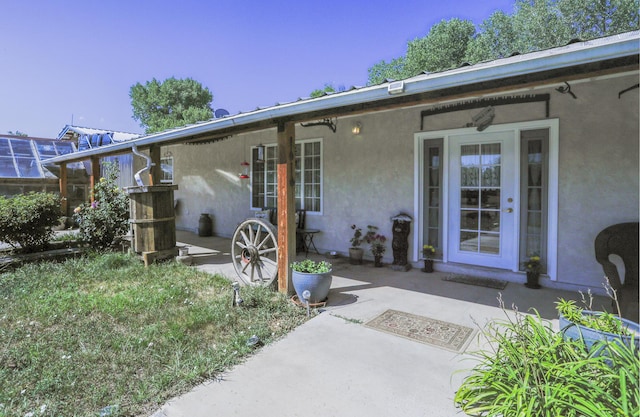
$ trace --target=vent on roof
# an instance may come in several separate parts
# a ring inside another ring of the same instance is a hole
[[[393,82],[388,85],[388,94],[399,94],[404,92],[404,81],[396,81],[398,82]]]

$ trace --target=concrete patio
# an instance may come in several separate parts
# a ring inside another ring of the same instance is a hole
[[[507,318],[497,302],[500,295],[509,309],[513,306],[525,312],[532,308],[557,325],[554,303],[558,297],[580,299],[578,292],[546,288],[532,290],[519,283],[511,282],[502,290],[444,281],[445,272],[424,273],[415,268],[408,272],[394,271],[388,267],[375,268],[372,262],[354,266],[344,258],[332,259],[334,276],[328,302],[322,313],[298,328],[281,340],[263,348],[244,363],[230,370],[215,381],[210,381],[179,397],[169,400],[153,417],[209,416],[213,415],[232,416],[302,416],[319,413],[330,416],[448,416],[461,415],[453,403],[453,397],[466,372],[473,364],[468,353],[481,347],[484,343],[478,331],[490,320]],[[379,331],[363,325],[388,309],[393,309],[473,328],[475,332],[463,354]],[[178,242],[189,245],[195,266],[208,272],[222,274],[234,281],[236,275],[230,260],[230,240],[217,237],[200,237],[192,233],[178,231]],[[595,297],[594,309],[610,303],[605,297]]]

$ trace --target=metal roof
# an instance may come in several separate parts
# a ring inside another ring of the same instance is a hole
[[[55,175],[43,166],[45,160],[56,156],[74,153],[76,149],[73,143],[69,142],[63,142],[53,139],[7,136],[0,136],[0,178],[55,178]],[[72,164],[69,168],[83,168],[81,164]]]
[[[57,136],[57,140],[72,139],[74,134],[91,136],[94,135],[100,135],[109,134],[114,142],[119,142],[128,141],[140,137],[140,134],[131,133],[109,130],[90,128],[70,125],[66,125]]]
[[[543,82],[551,71],[580,67],[611,60],[630,58],[637,65],[640,31],[633,32],[571,44],[564,46],[461,67],[456,69],[435,73],[423,74],[402,80],[402,88],[391,94],[391,89],[395,84],[390,82],[329,94],[316,98],[302,98],[294,102],[282,103],[248,112],[182,127],[141,137],[126,143],[119,143],[51,159],[50,163],[60,163],[102,155],[128,152],[133,144],[142,147],[183,142],[192,138],[221,136],[246,131],[263,129],[276,126],[279,121],[295,121],[314,120],[327,114],[347,114],[345,109],[358,108],[360,112],[373,111],[383,108],[388,103],[413,105],[412,99],[430,94],[445,99],[448,91],[458,91],[465,86],[494,84],[502,80],[526,77],[536,80],[531,74],[539,74],[537,81]]]

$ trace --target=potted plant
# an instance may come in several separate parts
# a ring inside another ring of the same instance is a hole
[[[598,340],[615,340],[622,341],[626,346],[631,346],[631,339],[640,335],[640,325],[615,314],[604,311],[594,311],[590,308],[594,299],[589,291],[589,301],[582,300],[586,307],[586,309],[579,307],[574,300],[566,300],[561,297],[555,305],[559,315],[559,327],[565,338],[575,340],[582,340],[589,350]],[[608,293],[613,296],[614,302],[617,307],[617,298],[614,291]]]
[[[383,267],[382,258],[386,250],[386,244],[385,246],[386,238],[384,235],[378,233],[378,227],[370,225],[369,224],[367,233],[365,237],[366,242],[370,245],[370,250],[374,258],[374,267]]]
[[[360,247],[363,241],[362,229],[353,224],[351,228],[353,231],[353,236],[350,240],[351,246],[349,249],[350,263],[354,265],[362,264],[363,254],[363,249]]]
[[[424,245],[422,250],[424,259],[424,267],[423,272],[429,273],[433,272],[433,257],[435,254],[435,248],[431,245]]]
[[[528,260],[523,263],[523,266],[526,272],[527,277],[527,281],[525,284],[526,288],[537,289],[542,288],[539,284],[539,280],[540,274],[542,270],[541,258],[537,255],[532,255]]]
[[[313,304],[320,303],[327,299],[332,280],[332,264],[325,261],[314,261],[310,259],[304,259],[306,260],[293,262],[291,265],[292,271],[292,282],[298,298],[300,302],[304,303],[306,299],[304,295],[305,291],[309,291],[308,303]]]

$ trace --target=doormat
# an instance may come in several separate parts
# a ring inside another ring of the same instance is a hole
[[[426,317],[389,309],[364,325],[368,327],[412,340],[446,349],[456,352],[462,352],[470,340],[474,332],[472,328],[459,325]]]
[[[481,278],[464,275],[450,274],[441,279],[448,281],[465,284],[497,289],[503,290],[506,286],[508,282],[500,280],[488,278]]]

